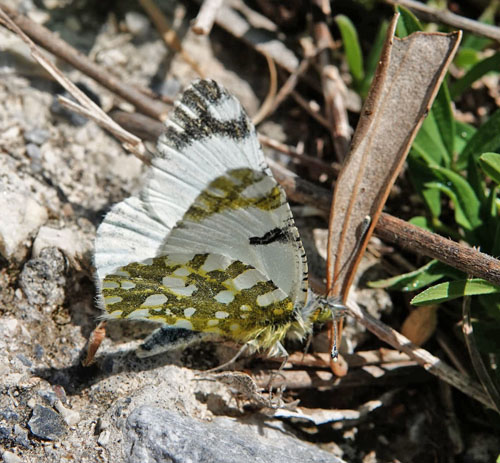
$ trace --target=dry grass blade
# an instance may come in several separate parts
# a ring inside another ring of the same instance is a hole
[[[276,66],[271,56],[266,53],[264,53],[268,65],[269,71],[269,88],[268,93],[263,103],[257,112],[252,119],[253,125],[257,125],[265,119],[270,113],[276,96],[278,83],[277,72]]]
[[[145,149],[140,139],[125,130],[110,118],[107,114],[68,79],[64,75],[55,65],[46,58],[38,47],[33,42],[11,19],[0,7],[0,22],[15,33],[27,44],[34,59],[62,86],[77,100],[79,104],[73,102],[64,98],[59,99],[69,108],[93,120],[98,124],[112,133],[123,142],[125,148],[137,156],[142,160],[144,160]]]
[[[382,208],[414,138],[430,107],[448,66],[457,48],[461,36],[460,32],[448,34],[430,33],[416,33],[404,39],[396,39],[393,35],[397,20],[396,15],[389,28],[381,60],[352,142],[351,152],[337,181],[330,218],[330,227],[327,277],[329,295],[341,296],[345,299],[359,261],[378,219]]]

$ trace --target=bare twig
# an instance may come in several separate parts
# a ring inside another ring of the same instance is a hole
[[[274,113],[279,106],[285,99],[294,89],[298,81],[298,77],[306,71],[309,65],[310,61],[309,59],[303,59],[298,68],[292,73],[276,95],[271,104],[265,115],[267,117]]]
[[[272,107],[276,95],[278,83],[277,71],[275,63],[271,56],[266,53],[264,55],[266,59],[268,65],[269,71],[269,86],[268,93],[263,103],[257,112],[252,119],[253,125],[257,125],[268,116]]]
[[[291,146],[283,144],[271,138],[261,134],[258,134],[259,141],[264,145],[274,149],[295,159],[302,165],[316,168],[329,175],[337,175],[339,171],[340,167],[338,164],[332,165],[326,163],[315,157],[309,156],[299,151],[295,148]]]
[[[139,2],[148,15],[155,26],[162,39],[170,49],[180,54],[184,61],[189,64],[196,73],[204,78],[204,74],[197,64],[185,50],[184,50],[175,30],[173,30],[162,12],[156,5],[153,0],[139,0]]]
[[[413,11],[418,16],[429,22],[438,22],[482,36],[489,38],[500,43],[500,28],[454,14],[446,10],[440,10],[428,6],[423,3],[413,0],[384,0],[388,3],[394,5],[400,5]]]
[[[326,118],[318,111],[313,108],[311,104],[304,99],[298,92],[292,90],[292,96],[299,105],[312,117],[316,120],[324,127],[328,130],[330,130],[330,124]]]
[[[202,5],[197,16],[194,21],[191,27],[193,31],[197,34],[202,35],[208,35],[212,29],[218,9],[221,7],[223,0],[204,0]]]
[[[316,41],[316,45],[319,51],[318,56],[325,107],[326,112],[332,139],[338,161],[342,162],[347,155],[351,136],[351,129],[349,125],[347,112],[344,101],[347,90],[340,76],[336,67],[331,64],[331,59],[330,54],[333,41],[329,28],[324,19],[324,15],[321,14],[321,18],[316,16],[314,27],[314,36]],[[315,0],[316,7],[321,8],[321,0]],[[320,15],[319,10],[315,9],[313,11],[318,16]]]
[[[489,408],[496,408],[493,403],[478,384],[468,377],[461,374],[430,353],[426,350],[415,345],[400,333],[375,318],[359,307],[354,301],[348,300],[347,305],[349,314],[354,317],[370,331],[375,334],[378,338],[386,342],[395,348],[404,352],[417,362],[428,371],[461,391],[472,398],[479,401]]]
[[[168,111],[168,107],[162,102],[147,96],[139,91],[134,87],[126,84],[111,75],[109,71],[102,68],[82,54],[44,27],[38,24],[26,17],[2,5],[0,7],[9,18],[28,36],[35,42],[56,56],[62,59],[116,94],[132,104],[141,112],[157,119],[164,120]]]

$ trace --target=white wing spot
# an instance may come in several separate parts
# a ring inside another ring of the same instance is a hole
[[[231,331],[235,331],[239,330],[240,326],[239,324],[235,323],[233,324],[231,324],[229,328]]]
[[[180,267],[174,271],[173,274],[179,276],[184,277],[182,276],[187,276],[191,273],[187,268],[183,267]]]
[[[218,319],[224,319],[228,317],[229,315],[230,314],[224,311],[218,311],[215,313],[215,317]]]
[[[212,327],[218,325],[219,321],[220,320],[212,319],[210,320],[208,320],[206,324],[208,327]]]
[[[197,287],[194,285],[188,285],[190,286],[182,287],[177,287],[172,289],[172,293],[173,291],[176,295],[183,296],[190,296],[196,291]]]
[[[155,294],[146,298],[146,299],[141,305],[141,307],[150,307],[159,306],[165,303],[168,299],[166,295],[162,294]]]
[[[191,330],[193,329],[192,325],[190,321],[183,319],[179,319],[181,320],[177,320],[175,324],[173,325],[177,327],[186,329]]]
[[[122,298],[118,296],[107,296],[109,297],[104,297],[104,301],[106,305],[114,304],[122,301]]]
[[[235,296],[233,292],[229,290],[223,290],[225,291],[220,291],[214,298],[216,301],[226,305],[233,301]]]
[[[120,286],[117,282],[111,281],[103,281],[102,285],[102,289],[115,289],[120,287]]]
[[[273,303],[283,301],[287,296],[283,291],[278,288],[273,291],[260,295],[256,298],[257,304],[262,307],[265,307]]]
[[[240,318],[244,319],[248,318],[249,314],[244,313],[240,315]]]
[[[240,310],[243,311],[250,311],[252,310],[250,306],[245,304],[244,304],[240,306]]]
[[[196,309],[192,307],[184,309],[184,315],[186,318],[190,318],[196,311]]]
[[[121,284],[121,288],[127,290],[132,289],[136,287],[136,284],[130,281],[122,281]]]
[[[233,279],[232,282],[238,290],[247,289],[252,287],[256,284],[260,282],[265,282],[267,279],[263,279],[263,275],[256,269],[248,269]]]
[[[130,277],[130,274],[126,271],[120,270],[116,270],[118,271],[113,272],[113,276],[114,275],[125,277]]]
[[[167,276],[162,278],[162,285],[168,288],[183,288],[185,284],[184,278]]]
[[[133,311],[125,318],[130,319],[141,319],[149,317],[150,314],[149,309],[137,309]]]
[[[108,318],[115,319],[121,318],[121,316],[123,312],[122,310],[117,310],[110,313],[109,312]]]

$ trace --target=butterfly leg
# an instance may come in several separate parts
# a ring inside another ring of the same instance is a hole
[[[281,372],[288,361],[289,355],[283,345],[278,341],[273,348],[273,355],[280,356],[284,358],[279,368],[276,372],[272,372],[267,386],[269,397],[269,403],[272,404],[273,395],[272,392],[272,384],[276,376],[282,376]],[[281,401],[281,395],[283,390],[282,386],[277,388],[278,403]]]
[[[234,356],[228,361],[218,366],[211,369],[205,371],[204,373],[218,371],[225,368],[230,365],[234,363],[247,349],[248,348],[248,344],[243,344],[242,346]]]
[[[188,346],[197,343],[208,336],[209,334],[194,331],[182,328],[178,328],[167,325],[164,325],[154,331],[148,336],[137,350],[136,355],[141,358],[152,356],[165,352],[187,347]]]

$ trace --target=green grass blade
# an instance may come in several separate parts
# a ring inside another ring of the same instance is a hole
[[[469,279],[465,280],[453,281],[439,284],[425,290],[416,296],[411,300],[411,304],[418,306],[440,303],[466,296],[500,293],[500,287],[481,279]]]
[[[483,153],[479,158],[479,165],[485,174],[489,177],[498,185],[500,185],[500,154],[491,152],[487,153]]]
[[[339,28],[345,52],[348,65],[356,86],[359,87],[364,77],[364,73],[363,58],[357,32],[352,22],[347,16],[342,15],[338,15],[334,18]]]

